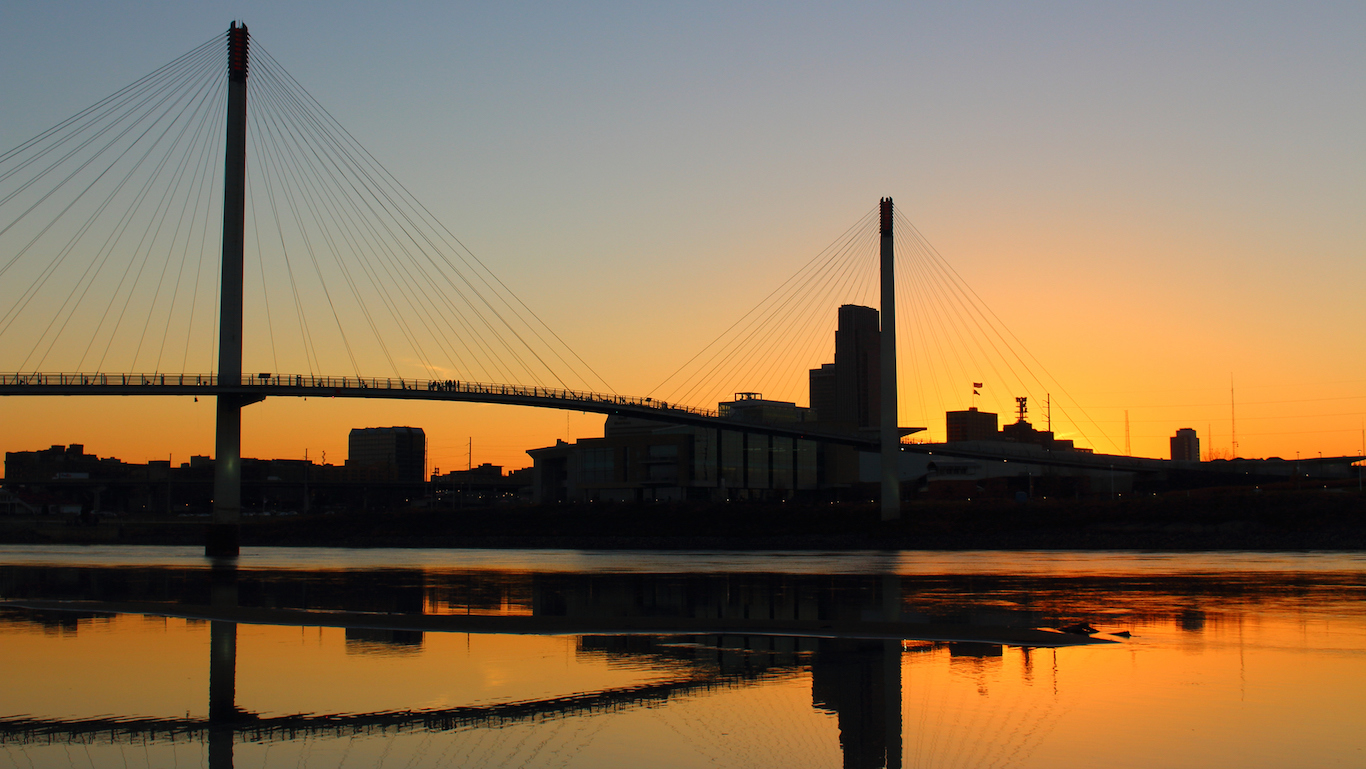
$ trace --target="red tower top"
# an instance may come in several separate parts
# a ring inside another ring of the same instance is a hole
[[[880,200],[880,231],[882,235],[891,235],[893,231],[893,202],[892,198],[888,197]]]
[[[236,82],[245,82],[247,78],[249,54],[249,41],[248,30],[245,24],[240,25],[234,21],[227,32],[229,69],[230,80]]]

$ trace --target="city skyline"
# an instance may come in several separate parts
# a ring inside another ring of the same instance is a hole
[[[1366,366],[1352,351],[1361,348],[1361,244],[1362,98],[1348,86],[1363,56],[1350,47],[1351,9],[1300,14],[1213,4],[1132,14],[1055,4],[1032,11],[896,13],[879,29],[868,5],[841,19],[803,7],[773,19],[755,8],[614,14],[606,7],[527,13],[404,7],[382,19],[245,5],[239,15],[299,80],[620,392],[643,395],[860,216],[877,196],[888,194],[1109,436],[1086,441],[1098,451],[1122,453],[1125,411],[1132,415],[1134,455],[1162,456],[1176,428],[1193,427],[1213,451],[1229,450],[1235,392],[1240,456],[1351,455],[1361,450]],[[218,32],[226,23],[195,8],[162,15],[94,8],[77,22],[32,7],[18,9],[0,57],[12,78],[0,88],[0,103],[26,105],[0,132],[0,146],[10,148]],[[349,428],[408,423],[428,430],[432,467],[464,466],[466,439],[475,439],[474,464],[526,465],[525,449],[601,432],[600,416],[489,406],[272,399],[244,410],[245,456],[342,456]],[[0,401],[6,452],[73,443],[132,460],[212,453],[212,408],[186,399]],[[417,24],[424,13],[477,33],[474,51],[422,50],[443,26]],[[914,399],[903,397],[901,423],[926,425],[942,441],[943,411],[970,406],[967,380],[960,400],[913,414]],[[1009,415],[1015,395],[985,373],[981,408]],[[373,67],[330,75],[345,41],[365,47]],[[1012,24],[1047,34],[1027,45],[1009,33]],[[893,44],[901,31],[925,45],[910,54]],[[521,66],[498,67],[519,53],[532,54]],[[568,28],[589,33],[584,41],[561,38]],[[1257,111],[1273,97],[1282,110]]]

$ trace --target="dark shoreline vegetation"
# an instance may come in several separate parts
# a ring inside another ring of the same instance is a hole
[[[1366,497],[1351,488],[1303,490],[1216,489],[1106,500],[1034,500],[1023,504],[997,500],[966,502],[907,502],[901,521],[881,522],[874,504],[727,503],[723,504],[621,504],[493,507],[461,510],[411,510],[395,512],[244,518],[240,537],[244,546],[626,549],[816,550],[1117,549],[1164,550],[1366,550]],[[108,518],[92,525],[54,516],[45,518],[16,517],[0,521],[0,544],[139,544],[202,545],[205,520],[147,521]]]

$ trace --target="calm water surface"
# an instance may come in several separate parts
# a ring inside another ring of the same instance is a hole
[[[1366,767],[1366,555],[1353,553],[782,553],[249,549],[234,565],[209,563],[190,548],[0,548],[0,767],[429,767],[763,767]],[[1035,631],[1078,622],[1100,630],[1093,638]]]

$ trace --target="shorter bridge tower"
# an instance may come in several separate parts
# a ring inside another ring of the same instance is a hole
[[[881,266],[881,296],[880,371],[881,379],[880,402],[881,504],[881,519],[885,521],[899,519],[901,515],[901,494],[899,476],[900,436],[898,424],[895,289],[893,222],[893,199],[889,197],[880,200]]]

